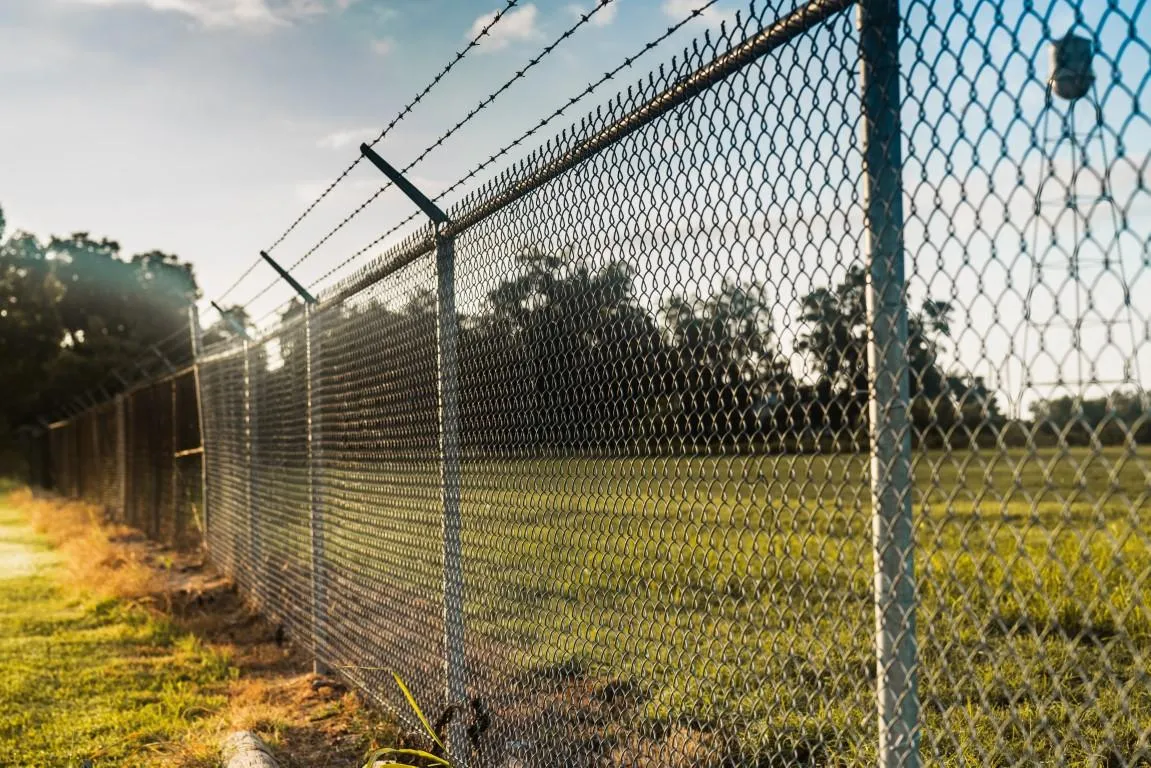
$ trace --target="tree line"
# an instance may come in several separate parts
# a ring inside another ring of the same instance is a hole
[[[55,415],[82,396],[115,391],[123,386],[114,371],[127,382],[165,369],[157,354],[160,344],[166,357],[185,362],[190,359],[190,337],[180,332],[187,322],[187,307],[199,294],[192,266],[167,253],[155,250],[126,256],[117,242],[82,232],[42,239],[22,230],[5,237],[5,219],[0,210],[0,361],[0,443],[12,429]]]
[[[812,450],[863,450],[867,443],[867,344],[866,275],[862,267],[850,267],[838,282],[813,289],[798,304],[794,350],[785,354],[772,323],[771,298],[760,284],[725,281],[707,296],[672,294],[650,309],[638,293],[636,276],[626,264],[611,261],[597,270],[559,254],[530,250],[520,254],[512,272],[487,293],[481,309],[459,316],[460,396],[463,442],[478,451],[532,454],[547,449],[640,451],[721,449]],[[401,307],[388,307],[377,301],[351,302],[323,314],[320,365],[333,381],[362,383],[339,391],[340,411],[355,415],[347,423],[361,425],[370,413],[372,447],[382,451],[416,450],[434,429],[437,404],[436,303],[431,289],[416,293]],[[1139,441],[1149,438],[1141,411],[1113,415],[1106,430],[1065,413],[1059,401],[1039,403],[1036,423],[1012,422],[1002,412],[998,397],[980,377],[946,367],[942,361],[953,327],[950,303],[927,299],[908,313],[908,353],[913,441],[925,447],[1056,442],[1069,434],[1055,414],[1107,442],[1125,442],[1128,424]],[[287,363],[267,376],[302,377],[302,343],[288,335],[281,353]],[[301,312],[297,304],[284,313],[285,324]],[[420,417],[431,421],[415,430],[412,423]]]
[[[633,269],[619,261],[595,268],[560,254],[528,249],[517,256],[515,268],[486,294],[481,309],[460,316],[459,345],[464,438],[484,450],[645,446],[645,450],[759,446],[777,450],[862,449],[867,434],[866,274],[859,265],[803,296],[789,321],[796,343],[785,354],[772,319],[772,297],[757,283],[728,281],[704,296],[673,292],[653,307],[642,299]],[[101,386],[97,397],[123,386],[118,376],[141,378],[164,367],[149,355],[161,343],[170,357],[186,363],[192,355],[185,327],[188,306],[200,295],[193,268],[173,255],[155,250],[126,256],[117,242],[83,233],[41,239],[22,231],[6,236],[0,215],[0,398],[0,440],[15,427],[31,423]],[[1151,440],[1145,400],[1122,392],[1094,401],[1059,399],[1036,403],[1031,422],[1011,422],[983,380],[942,364],[952,328],[952,306],[928,299],[910,310],[908,349],[914,440],[928,447],[1006,441],[1124,442],[1131,433],[1140,443]],[[381,386],[347,394],[345,406],[383,421],[437,412],[436,297],[427,290],[395,309],[376,302],[345,302],[326,325],[326,350],[349,349],[347,361],[332,353],[324,364],[346,366],[346,374],[367,375]],[[287,334],[280,367],[267,365],[268,377],[299,377],[302,357]],[[229,339],[229,324],[220,319],[205,332],[206,345]],[[228,310],[241,326],[249,324],[242,307]],[[294,304],[283,317],[288,323],[301,309]]]

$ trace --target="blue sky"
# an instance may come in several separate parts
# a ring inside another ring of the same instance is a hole
[[[0,200],[12,229],[26,229],[43,236],[84,230],[118,239],[129,253],[158,247],[192,261],[207,296],[219,295],[262,247],[267,247],[358,152],[358,142],[377,134],[503,1],[426,0],[6,0],[0,4],[0,84],[5,116],[0,123]],[[415,180],[434,194],[657,34],[705,0],[615,0],[467,127],[412,172]],[[407,162],[554,39],[595,1],[521,3],[495,26],[488,43],[473,52],[378,147],[397,166]],[[277,252],[292,262],[378,185],[378,177],[364,163]],[[353,227],[308,261],[315,274],[365,243],[409,206],[387,195]],[[663,47],[669,57],[706,24],[715,25],[737,5],[718,3],[706,19],[687,26]],[[629,83],[662,58],[659,51],[621,83]],[[261,281],[254,279],[231,299],[256,291]]]

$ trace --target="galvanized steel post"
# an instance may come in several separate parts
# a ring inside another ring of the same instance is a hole
[[[201,471],[201,524],[202,546],[207,550],[209,549],[208,478],[208,442],[205,435],[205,422],[200,361],[202,356],[202,337],[197,306],[193,302],[189,307],[189,326],[193,357],[193,369],[196,398],[199,438],[202,451],[200,459]]]
[[[919,765],[919,716],[913,551],[911,449],[907,344],[908,325],[905,292],[903,232],[898,0],[859,0],[859,16],[862,100],[866,244],[869,270],[867,286],[870,454],[872,490],[879,744],[879,764],[885,768],[914,768]]]
[[[306,429],[308,480],[310,551],[311,563],[312,637],[313,669],[317,674],[325,670],[319,658],[324,649],[323,634],[325,602],[321,569],[324,562],[322,516],[322,456],[321,415],[318,411],[319,400],[318,391],[320,363],[321,316],[314,304],[305,303]]]
[[[116,395],[115,403],[117,438],[117,467],[119,487],[119,507],[116,518],[117,522],[125,522],[127,518],[129,476],[127,462],[127,440],[125,394]]]
[[[242,341],[243,361],[245,445],[246,445],[246,495],[248,526],[248,549],[246,561],[251,571],[247,574],[236,573],[236,579],[247,578],[251,581],[248,586],[259,602],[260,592],[258,532],[256,505],[254,497],[256,462],[256,408],[254,392],[254,378],[251,358],[254,347],[246,336]]]
[[[464,618],[463,608],[462,529],[460,502],[461,459],[458,366],[458,321],[455,302],[455,260],[454,237],[439,233],[436,242],[436,257],[438,280],[438,304],[437,343],[439,358],[439,369],[441,468],[441,487],[443,511],[443,539],[444,643],[447,704],[462,704],[466,701]],[[450,722],[448,737],[448,745],[454,765],[466,768],[467,759],[464,718],[457,716]]]
[[[443,555],[445,704],[449,707],[466,704],[466,666],[463,600],[464,584],[462,564],[462,526],[460,506],[460,485],[461,467],[458,377],[458,321],[455,304],[455,262],[454,235],[448,217],[441,209],[368,145],[361,143],[361,154],[373,164],[428,216],[436,227],[435,250],[438,281],[437,302],[437,338],[439,385],[439,431],[441,455],[441,480]],[[447,745],[454,767],[467,768],[468,758],[464,718],[457,716],[449,720]]]

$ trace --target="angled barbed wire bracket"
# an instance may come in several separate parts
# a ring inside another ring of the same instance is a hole
[[[123,388],[126,389],[130,387],[130,382],[117,370],[113,370],[111,373],[112,376],[117,379]]]
[[[229,326],[233,332],[243,339],[248,340],[248,335],[245,329],[226,311],[214,301],[210,301],[211,306],[219,313],[221,317]]]
[[[361,154],[365,157],[374,165],[407,196],[437,225],[448,223],[448,217],[443,211],[413,185],[397,170],[380,157],[371,147],[365,143],[360,146]]]
[[[315,305],[317,301],[314,296],[310,293],[284,269],[265,251],[260,251],[260,256],[276,271],[278,275],[288,283],[305,302],[306,304]]]

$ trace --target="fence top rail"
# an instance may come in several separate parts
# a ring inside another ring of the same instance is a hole
[[[52,430],[68,426],[77,419],[108,406],[117,400],[131,395],[146,388],[166,383],[185,376],[192,375],[195,369],[195,364],[191,364],[184,367],[176,369],[161,376],[136,383],[115,395],[110,399],[94,405],[68,418],[49,423],[47,429]]]

